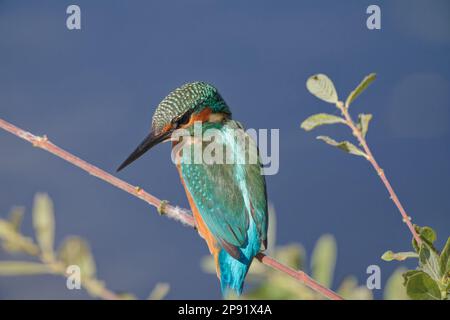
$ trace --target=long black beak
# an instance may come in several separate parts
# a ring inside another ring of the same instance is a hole
[[[140,157],[146,152],[154,146],[165,140],[171,135],[172,131],[170,129],[169,131],[161,133],[162,134],[156,134],[152,131],[140,144],[122,164],[118,167],[117,172],[118,172],[127,166]]]

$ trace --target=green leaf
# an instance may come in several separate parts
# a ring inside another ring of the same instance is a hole
[[[433,246],[433,243],[436,241],[437,237],[436,233],[432,228],[427,226],[421,227],[420,227],[416,225],[415,227],[416,231],[421,239],[425,242],[429,244],[431,246]],[[415,239],[413,237],[412,242],[413,247],[418,253],[420,249],[421,248],[419,248]]]
[[[15,226],[11,222],[1,219],[0,220],[0,239],[4,240],[3,245],[4,249],[8,250],[12,246],[14,251],[18,251],[25,252],[31,255],[36,255],[40,252],[38,248],[33,242],[30,238],[24,236],[16,231]]]
[[[420,236],[430,244],[432,245],[435,241],[437,238],[436,232],[430,227],[426,226],[420,229]]]
[[[200,264],[201,267],[204,272],[210,273],[214,274],[216,272],[216,268],[214,258],[210,255],[202,257]]]
[[[406,285],[406,290],[409,297],[415,300],[441,300],[441,293],[438,285],[426,272],[419,271],[408,277]]]
[[[363,286],[358,286],[358,282],[355,276],[346,276],[338,288],[337,293],[345,299],[350,300],[369,300],[373,299],[372,293],[367,287]]]
[[[165,298],[169,292],[170,288],[170,285],[167,283],[157,283],[156,285],[150,294],[148,298],[148,300],[161,300]]]
[[[365,138],[368,131],[369,125],[370,120],[371,122],[372,116],[371,114],[359,114],[359,118],[357,126],[361,132],[363,137]]]
[[[401,252],[395,253],[390,250],[384,253],[381,258],[386,261],[394,261],[392,260],[402,261],[408,258],[417,258],[420,256],[415,252]]]
[[[87,281],[86,280],[87,275],[82,272],[84,271],[81,271],[81,279],[85,279],[84,283],[84,287],[90,296],[95,297],[102,297],[102,295],[105,289],[105,285],[104,282],[94,278],[92,278]],[[123,297],[118,296],[121,298]]]
[[[435,280],[440,282],[441,276],[439,260],[439,257],[437,253],[425,243],[423,243],[421,248],[419,252],[419,264],[422,270],[425,272]]]
[[[138,300],[138,299],[134,294],[128,293],[116,293],[116,294],[119,298],[121,300]]]
[[[317,74],[310,77],[306,82],[306,86],[310,93],[314,95],[318,98],[327,102],[334,104],[338,102],[338,96],[333,83],[326,75],[322,74]]]
[[[40,263],[36,263],[23,261],[0,261],[0,276],[15,276],[28,275],[47,274],[51,272],[46,265]]]
[[[441,274],[443,274],[450,273],[450,237],[449,237],[442,251],[439,259]]]
[[[58,256],[60,260],[64,262],[66,266],[77,265],[80,269],[83,276],[94,277],[96,270],[95,262],[88,244],[84,239],[77,237],[73,236],[66,239],[61,246],[58,251]]]
[[[367,159],[368,157],[364,152],[354,145],[348,141],[346,141],[338,142],[331,138],[326,136],[318,136],[317,139],[321,140],[328,144],[338,148],[348,153],[364,157]]]
[[[274,254],[276,259],[282,263],[287,265],[293,268],[298,270],[298,269],[302,270],[305,262],[305,250],[302,245],[294,243],[286,245],[277,247]]]
[[[349,297],[354,290],[358,285],[358,281],[356,277],[354,276],[346,276],[339,286],[336,292],[340,295],[345,299],[349,299]]]
[[[275,208],[273,204],[274,203],[269,202],[268,205],[268,221],[272,222],[268,225],[267,236],[268,241],[267,244],[266,253],[270,255],[275,249],[277,232],[276,234],[277,218]]]
[[[360,83],[350,94],[346,100],[346,104],[345,102],[346,107],[349,107],[352,102],[367,88],[370,83],[374,81],[376,77],[376,73],[371,73],[363,79]]]
[[[51,200],[47,194],[37,193],[34,200],[33,211],[33,224],[35,229],[37,241],[44,255],[53,256],[54,236],[54,217],[53,204]]]
[[[24,210],[25,211],[23,207],[14,207],[11,211],[9,215],[9,220],[8,218],[7,222],[11,228],[11,231],[14,232],[19,233],[24,214]],[[16,243],[12,241],[5,240],[2,244],[3,247],[5,251],[7,251],[11,253],[15,253],[23,251],[21,247]]]
[[[343,118],[333,115],[324,113],[320,113],[318,114],[312,115],[302,122],[301,127],[303,129],[307,131],[309,131],[317,127],[317,126],[330,124],[343,123],[345,124],[345,120]]]
[[[327,234],[320,237],[317,242],[312,255],[311,262],[312,277],[316,280],[323,285],[327,287],[331,287],[332,283],[337,253],[337,249],[336,242],[333,236]]]
[[[410,300],[406,292],[406,288],[403,285],[403,281],[402,274],[407,270],[401,267],[396,269],[386,282],[383,294],[383,298],[386,300]]]
[[[24,212],[25,214],[25,209],[22,207],[14,207],[10,213],[9,217],[9,221],[16,231],[20,231],[21,224],[23,220]]]
[[[406,272],[402,274],[402,276],[404,280],[403,284],[405,287],[407,283],[409,279],[409,278],[418,273],[422,272],[424,271],[416,270],[410,270],[406,271]]]

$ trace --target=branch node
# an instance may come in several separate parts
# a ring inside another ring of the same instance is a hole
[[[169,202],[166,200],[162,200],[160,203],[160,204],[157,209],[157,210],[160,215],[164,215],[165,214],[165,210],[167,205]]]
[[[411,221],[412,220],[411,216],[407,216],[407,217],[402,219],[403,222],[406,223],[408,222],[406,221]]]
[[[44,134],[43,136],[36,136],[32,144],[35,147],[42,147],[42,144],[46,143],[50,139],[48,139],[47,135]]]

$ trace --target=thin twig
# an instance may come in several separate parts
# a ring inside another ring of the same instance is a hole
[[[419,246],[420,246],[422,242],[413,225],[411,222],[411,217],[407,214],[398,197],[386,176],[384,170],[380,167],[372,153],[362,132],[357,126],[352,119],[348,111],[348,106],[346,106],[341,102],[336,104],[337,105],[345,119],[346,123],[350,128],[354,136],[355,136],[367,155],[367,159],[371,164],[375,170],[385,186],[390,196],[390,198],[394,203],[398,209],[410,231]]]
[[[295,270],[287,266],[282,264],[276,260],[260,252],[256,257],[260,262],[284,273],[301,282],[313,290],[320,293],[325,296],[332,300],[343,300],[340,296],[334,292],[323,286],[310,277],[304,272],[300,270]]]
[[[35,146],[45,150],[57,156],[78,167],[92,175],[138,198],[157,208],[159,212],[185,224],[195,228],[195,223],[190,211],[172,206],[150,194],[139,187],[130,184],[79,158],[55,145],[45,136],[40,137],[23,130],[4,120],[0,119],[0,127],[14,135],[31,143]],[[342,298],[330,289],[324,287],[301,271],[297,271],[260,252],[256,258],[263,264],[277,270],[290,276],[301,282],[313,290],[332,300],[342,300]]]

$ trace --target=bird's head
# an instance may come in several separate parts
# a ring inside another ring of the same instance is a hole
[[[150,133],[133,152],[119,167],[117,171],[121,170],[137,159],[155,145],[164,141],[170,140],[171,135],[176,129],[192,127],[196,121],[206,122],[216,115],[224,115],[231,116],[230,110],[216,88],[211,85],[204,82],[192,82],[184,85],[174,90],[165,97],[157,107],[152,119],[152,127]]]

